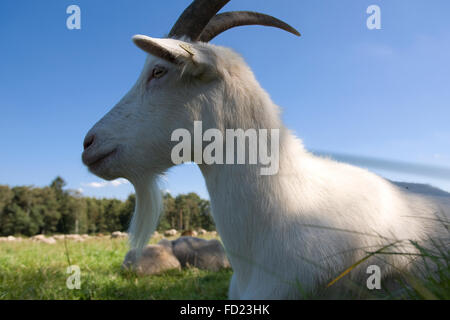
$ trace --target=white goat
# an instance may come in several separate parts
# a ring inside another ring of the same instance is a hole
[[[317,157],[306,151],[299,140],[283,126],[279,116],[279,109],[260,86],[252,72],[240,56],[230,49],[206,43],[218,34],[236,25],[257,24],[274,26],[296,33],[291,27],[272,17],[256,13],[234,12],[215,15],[228,1],[196,0],[182,15],[167,38],[157,39],[139,35],[132,38],[138,46],[149,53],[142,74],[127,95],[89,131],[84,142],[83,160],[91,172],[107,180],[123,177],[131,181],[136,189],[137,202],[130,233],[132,247],[143,248],[156,227],[161,208],[161,195],[156,178],[172,166],[171,151],[175,144],[171,139],[172,132],[179,128],[187,128],[193,136],[193,121],[202,121],[204,129],[215,128],[220,130],[262,128],[280,130],[279,173],[272,176],[260,176],[260,165],[199,165],[206,182],[211,200],[213,217],[234,271],[229,290],[229,299],[275,299],[306,297],[302,294],[318,291],[347,268],[366,255],[365,250],[377,250],[398,240],[420,240],[437,233],[431,219],[439,208],[425,199],[404,193],[391,183],[363,169]],[[395,268],[405,267],[409,260],[400,255],[388,255],[372,262],[379,265],[383,276],[389,275]],[[366,268],[358,267],[345,278],[356,282],[363,288],[366,284]]]

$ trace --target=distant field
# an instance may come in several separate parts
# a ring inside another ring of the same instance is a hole
[[[127,239],[111,239],[107,236],[100,239],[92,239],[82,242],[66,241],[67,251],[64,241],[59,241],[55,244],[36,243],[28,240],[19,242],[0,242],[0,299],[226,299],[229,281],[232,273],[231,269],[217,272],[205,271],[193,268],[180,271],[173,270],[160,275],[144,277],[138,277],[121,269],[121,265],[128,248]],[[71,275],[65,273],[69,264],[80,266],[81,274],[81,289],[69,290],[66,285],[66,278]]]

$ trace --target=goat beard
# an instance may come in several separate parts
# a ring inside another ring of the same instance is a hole
[[[140,253],[145,246],[146,246],[157,226],[162,209],[162,194],[158,184],[158,179],[157,175],[152,175],[141,180],[132,182],[136,193],[136,201],[135,210],[130,224],[129,235],[130,246],[135,249],[137,253]]]

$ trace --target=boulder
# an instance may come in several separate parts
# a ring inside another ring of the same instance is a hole
[[[159,274],[165,271],[173,269],[181,269],[180,263],[173,253],[172,249],[169,247],[161,245],[149,245],[143,249],[141,256],[137,260],[135,249],[130,250],[127,254],[122,265],[123,269],[134,271],[140,276]]]
[[[172,251],[172,241],[169,240],[165,238],[161,239],[158,243],[158,245],[161,245],[171,249]]]
[[[181,235],[182,236],[187,236],[194,237],[198,236],[198,233],[194,230],[188,230],[184,231]]]
[[[217,271],[223,268],[230,268],[230,264],[227,257],[224,249],[220,241],[216,240],[208,240],[191,237],[180,237],[180,238],[171,242],[173,252],[179,261],[182,267],[191,266],[206,270]],[[167,247],[167,241],[165,245]]]
[[[57,241],[52,237],[47,237],[49,238],[45,238],[38,241],[39,242],[49,244],[55,244]]]
[[[66,239],[77,242],[83,242],[85,240],[81,235],[77,234],[68,234],[70,235],[66,235]]]
[[[32,241],[39,241],[45,239],[45,235],[41,234],[33,236],[31,238]]]
[[[48,238],[41,234],[42,235],[37,235],[32,237],[31,240],[35,242],[50,244],[55,244],[56,242],[56,240],[52,237],[48,237]]]
[[[116,231],[111,234],[111,238],[124,238],[128,237],[128,234],[124,232],[118,231]]]
[[[177,231],[174,229],[169,229],[171,230],[167,230],[164,232],[164,236],[170,237],[171,236],[175,236],[177,235]]]
[[[17,242],[22,241],[22,238],[20,238],[12,236],[9,236],[5,237],[0,237],[0,242]]]

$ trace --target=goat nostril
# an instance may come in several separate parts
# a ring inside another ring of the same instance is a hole
[[[86,149],[93,144],[95,137],[95,135],[90,135],[86,137],[83,144],[84,148],[85,149]]]

